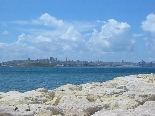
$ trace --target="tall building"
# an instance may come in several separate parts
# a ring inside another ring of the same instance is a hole
[[[52,61],[52,62],[56,60],[52,57],[50,57],[50,61]]]

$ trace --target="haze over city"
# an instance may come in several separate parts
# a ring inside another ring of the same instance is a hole
[[[132,0],[128,1],[122,0],[80,0],[76,1],[70,0],[42,0],[18,0],[14,1],[6,0],[0,0],[0,62],[12,60],[23,60],[28,58],[35,59],[41,59],[48,58],[52,56],[64,60],[67,58],[71,60],[82,60],[95,61],[99,60],[104,61],[123,61],[121,60],[136,62],[144,60],[150,62],[155,61],[155,9],[154,7],[155,1],[137,0]]]

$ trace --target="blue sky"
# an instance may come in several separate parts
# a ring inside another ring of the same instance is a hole
[[[155,61],[155,9],[154,7],[155,1],[139,0],[80,0],[76,1],[72,0],[14,0],[1,0],[0,3],[0,62],[11,60],[28,59],[26,58],[37,59],[48,58],[52,56],[61,60],[65,60],[67,58],[70,60],[82,60],[95,61],[99,60],[104,61],[123,61],[121,60],[137,62],[144,60],[148,62]]]

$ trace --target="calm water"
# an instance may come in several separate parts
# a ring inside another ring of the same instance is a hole
[[[74,84],[81,84],[91,82],[102,82],[113,79],[114,78],[120,76],[125,76],[135,74],[146,74],[155,73],[155,68],[100,68],[93,67],[89,68],[42,68],[43,67],[37,68],[9,68],[1,67],[0,70],[0,91],[2,92],[6,92],[12,90],[17,90],[21,92],[22,92],[43,87],[47,88],[48,89],[54,89],[62,85],[69,84],[67,83]]]

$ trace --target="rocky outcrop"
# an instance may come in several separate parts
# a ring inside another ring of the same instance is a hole
[[[107,110],[103,109],[100,111],[99,111],[92,115],[93,116],[155,116],[155,109],[154,111],[155,107],[155,101],[147,101],[142,105],[141,105],[134,109],[123,110],[121,109]]]
[[[118,116],[131,116],[135,115],[138,116],[147,115],[154,116],[155,112],[154,110],[155,102],[155,74],[140,74],[138,75],[132,75],[124,77],[118,77],[112,80],[105,82],[95,82],[78,85],[74,85],[68,84],[55,89],[56,90],[47,90],[44,88],[40,88],[36,90],[29,91],[21,93],[17,91],[10,91],[6,93],[0,92],[0,116],[113,116],[111,115]]]

